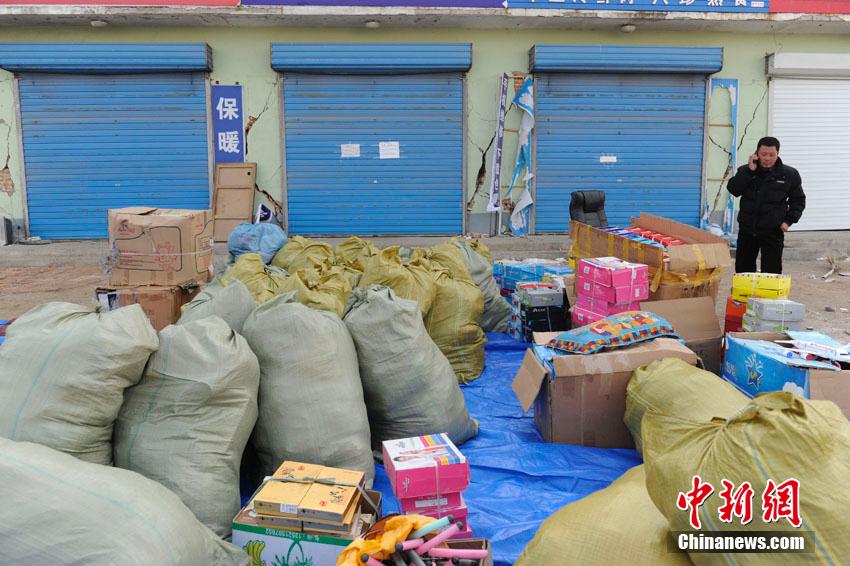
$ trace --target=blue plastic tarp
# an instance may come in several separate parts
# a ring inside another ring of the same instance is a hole
[[[511,388],[511,382],[521,364],[528,344],[521,343],[504,334],[488,334],[485,371],[480,378],[462,388],[470,414],[480,422],[479,436],[459,447],[471,466],[471,484],[463,495],[469,510],[469,523],[475,536],[490,539],[495,565],[509,565],[514,563],[543,521],[560,508],[608,485],[630,468],[641,463],[641,457],[632,449],[604,449],[545,443],[534,426],[531,415],[524,414]],[[401,511],[383,466],[377,465],[374,487],[384,495],[383,510],[385,514]]]

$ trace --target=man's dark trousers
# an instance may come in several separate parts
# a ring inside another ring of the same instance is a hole
[[[737,243],[735,269],[737,273],[743,273],[756,272],[756,258],[761,251],[761,272],[766,273],[782,274],[782,257],[784,245],[784,232],[777,228],[778,233],[774,235],[756,235],[748,231],[743,230],[739,232]]]

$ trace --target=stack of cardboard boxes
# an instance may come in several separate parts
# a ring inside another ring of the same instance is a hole
[[[763,273],[743,273],[734,275],[731,295],[727,300],[725,315],[724,333],[745,331],[744,320],[748,310],[748,302],[751,297],[769,299],[787,299],[789,295],[791,282],[790,277],[779,275]],[[748,327],[752,329],[762,325],[756,323],[755,319],[760,317],[752,312],[748,318]]]
[[[565,294],[564,289],[556,283],[532,283],[518,283],[514,292],[511,297],[512,315],[508,325],[508,333],[516,339],[525,342],[532,342],[532,332],[564,331],[569,329]]]
[[[367,531],[379,517],[381,504],[381,494],[364,489],[365,479],[363,472],[328,467],[307,463],[285,461],[257,491],[233,521],[233,543],[243,547],[250,554],[255,553],[255,563],[278,563],[279,559],[289,557],[296,548],[304,559],[310,559],[312,564],[334,564],[337,557],[350,542]],[[251,546],[252,541],[264,543]],[[365,501],[363,494],[370,500]]]
[[[157,331],[179,319],[181,306],[190,300],[211,277],[214,251],[211,236],[212,224],[209,210],[179,210],[150,207],[131,207],[108,210],[109,241],[111,249],[109,287],[97,288],[96,295],[97,302],[109,310],[135,303],[140,304]]]
[[[745,332],[784,332],[790,330],[800,330],[805,313],[805,305],[786,299],[767,299],[756,297],[752,297],[747,301],[745,314],[742,320],[742,327]]]
[[[582,326],[614,314],[632,310],[640,310],[639,302],[648,299],[649,292],[648,267],[644,265],[627,262],[614,257],[602,257],[579,260],[577,268],[578,273],[576,283],[577,303],[572,310],[572,321],[575,326]]]
[[[383,459],[395,496],[399,499],[402,512],[430,516],[438,519],[450,515],[464,524],[465,529],[452,538],[457,539],[468,539],[472,537],[472,530],[467,521],[468,511],[462,495],[470,481],[469,463],[445,433],[429,435],[383,442]]]

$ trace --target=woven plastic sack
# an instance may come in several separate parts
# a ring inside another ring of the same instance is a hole
[[[519,566],[560,566],[564,564],[659,566],[686,566],[692,563],[685,552],[668,552],[669,533],[665,517],[658,511],[647,493],[644,466],[640,465],[631,469],[606,488],[565,506],[544,521],[515,564]]]
[[[603,349],[620,347],[660,337],[678,337],[671,324],[656,314],[643,311],[628,311],[612,315],[584,326],[561,333],[548,343],[548,346],[558,350],[578,354],[591,354]]]
[[[242,222],[228,236],[227,245],[230,255],[234,260],[245,253],[258,253],[265,263],[269,263],[277,253],[287,242],[287,236],[281,227],[271,223],[260,223],[254,224]]]
[[[372,448],[380,453],[382,441],[445,432],[457,446],[477,434],[477,424],[469,417],[464,400],[451,365],[427,333],[416,302],[398,298],[391,289],[381,286],[355,289],[346,306],[344,321],[355,343],[371,430]]]
[[[288,274],[279,268],[272,266],[266,266],[259,254],[247,253],[240,256],[236,261],[220,278],[222,285],[227,286],[234,280],[241,281],[249,290],[255,302],[262,303],[267,301],[281,293]]]
[[[842,488],[850,474],[850,424],[839,408],[830,401],[808,401],[785,391],[757,396],[738,413],[724,421],[700,422],[648,412],[644,417],[642,427],[648,491],[654,503],[666,518],[672,531],[690,531],[690,511],[677,508],[678,494],[692,492],[694,475],[713,487],[715,492],[697,509],[700,529],[719,532],[738,531],[782,532],[802,535],[809,531],[807,553],[793,554],[793,563],[844,564],[850,554],[850,492]],[[722,480],[729,480],[736,491],[746,481],[753,489],[752,520],[745,524],[738,515],[727,522],[719,520],[719,508],[724,504],[720,494],[724,487]],[[691,553],[690,558],[696,564],[768,565],[777,563],[773,554],[717,554]],[[793,511],[792,498],[781,504],[780,494],[789,495],[785,481],[795,478],[799,483],[799,526],[784,516],[765,522],[763,508]],[[767,491],[769,479],[775,484]]]
[[[637,451],[642,453],[641,422],[645,413],[650,410],[665,415],[706,422],[716,417],[725,419],[733,415],[751,400],[728,382],[714,374],[697,368],[678,358],[660,359],[635,370],[627,386],[626,409],[624,420],[632,435]]]
[[[158,346],[157,335],[139,304],[110,311],[100,311],[69,303],[51,302],[34,308],[19,318],[8,328],[6,340],[0,351],[0,436],[14,440],[40,443],[89,462],[111,466],[113,425],[121,407],[125,389],[139,382],[149,356]]]
[[[325,243],[307,239],[301,236],[293,236],[286,244],[274,257],[272,264],[291,273],[301,269],[319,268],[325,260],[334,261],[334,252],[332,247]]]
[[[383,250],[376,256],[370,258],[358,285],[365,288],[375,285],[382,285],[393,289],[399,298],[415,300],[419,305],[423,316],[429,312],[434,301],[436,293],[436,289],[433,279],[426,268],[416,262],[402,262],[399,246],[393,246]]]
[[[364,240],[356,236],[351,236],[336,246],[334,251],[338,263],[344,263],[360,271],[364,270],[369,258],[379,255],[380,251],[372,243]]]
[[[507,328],[511,315],[510,304],[501,296],[499,288],[493,276],[493,269],[489,259],[489,251],[484,245],[474,241],[456,238],[452,240],[453,244],[459,248],[462,253],[471,276],[475,283],[484,295],[484,310],[481,318],[480,325],[485,332],[507,332]]]
[[[436,289],[435,302],[425,318],[425,326],[430,336],[449,361],[460,383],[468,383],[480,376],[484,368],[484,345],[486,341],[484,333],[479,325],[484,302],[483,294],[468,277],[452,278],[448,271],[432,264],[429,273],[433,279]]]
[[[191,566],[202,564],[229,566],[248,566],[251,560],[240,548],[222,540],[198,521],[176,495],[158,483],[131,471],[83,462],[42,445],[0,439],[0,483],[3,487],[3,504],[0,516],[0,564],[19,565],[74,564],[99,566],[118,565],[158,565]]]
[[[329,267],[324,271],[319,271],[315,269],[299,270],[285,279],[281,284],[280,293],[295,292],[297,301],[311,308],[333,312],[338,316],[342,316],[345,304],[352,290],[349,279],[342,269],[335,267]]]
[[[359,373],[355,346],[342,320],[334,313],[312,309],[295,302],[294,293],[287,293],[259,306],[244,324],[244,334],[260,363],[259,416],[252,439],[264,474],[271,475],[285,459],[363,471],[371,479],[374,474],[368,418]]]
[[[217,316],[224,320],[234,331],[241,333],[244,321],[253,310],[256,305],[250,291],[239,279],[231,281],[229,285],[223,287],[218,279],[206,287],[188,303],[182,307],[182,313],[176,324],[182,325],[212,316]]]
[[[135,471],[166,486],[177,494],[201,522],[222,537],[230,536],[232,519],[240,509],[240,462],[257,417],[257,394],[259,383],[259,365],[247,342],[218,316],[167,327],[160,333],[160,348],[151,358],[140,383],[126,391],[124,403],[115,426],[115,466]]]

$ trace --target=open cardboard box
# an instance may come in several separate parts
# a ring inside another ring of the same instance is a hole
[[[750,397],[766,392],[787,390],[802,391],[802,396],[816,400],[828,400],[834,402],[850,419],[850,370],[836,371],[789,366],[770,357],[762,355],[749,348],[741,339],[773,341],[780,340],[789,340],[790,336],[784,333],[752,332],[734,332],[726,334],[725,345],[725,357],[721,376]]]
[[[681,274],[686,277],[674,277],[677,283],[662,283],[650,295],[651,300],[660,300],[704,296],[716,297],[723,269],[731,265],[731,258],[728,241],[709,232],[669,219],[641,212],[638,217],[631,218],[635,226],[672,236],[686,243],[686,245],[668,247],[667,252],[669,259],[666,269],[669,273]],[[570,222],[570,236],[573,241],[573,251],[579,258],[614,256],[630,262],[645,264],[655,269],[664,269],[664,250],[659,247],[639,242],[574,221]],[[699,272],[703,274],[702,278],[694,276]],[[708,276],[712,271],[714,275]]]
[[[651,312],[665,318],[673,327],[689,348],[697,354],[702,362],[704,369],[720,376],[723,332],[716,314],[714,302],[711,297],[695,297],[691,298],[641,302],[640,306],[641,310]]]
[[[669,338],[658,338],[626,347],[587,355],[556,355],[552,363],[555,374],[554,380],[531,348],[527,350],[523,362],[514,379],[512,387],[524,411],[534,406],[534,422],[545,441],[608,448],[630,448],[634,446],[633,439],[623,420],[626,402],[626,388],[634,370],[655,360],[670,357],[679,358],[693,365],[697,364],[697,355],[677,340]],[[545,345],[559,333],[534,333],[534,344]]]

